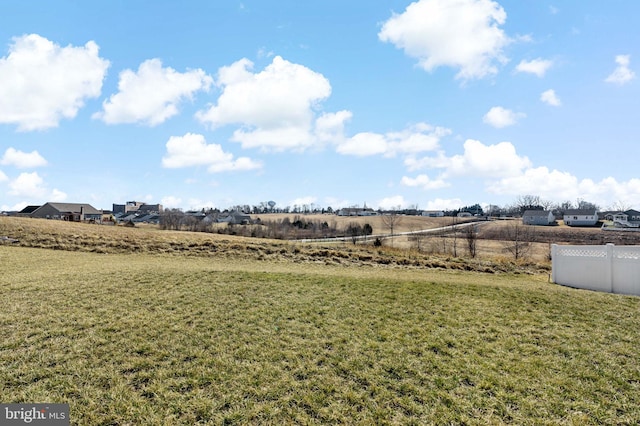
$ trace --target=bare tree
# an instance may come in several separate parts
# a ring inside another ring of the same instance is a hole
[[[518,208],[520,213],[522,213],[527,210],[533,210],[542,209],[541,200],[539,196],[535,195],[522,195],[517,197],[515,204]]]
[[[179,209],[165,209],[160,216],[160,228],[166,230],[180,230],[184,216],[185,216],[183,212]]]
[[[548,211],[553,209],[555,203],[553,202],[554,201],[541,199],[540,202],[540,206],[543,207],[543,210]]]
[[[466,226],[465,238],[466,237],[467,246],[469,254],[472,258],[475,258],[477,254],[477,244],[478,234],[476,225]]]
[[[611,204],[609,208],[609,210],[620,212],[623,212],[627,210],[631,209],[631,205],[621,200],[618,200]]]
[[[392,247],[393,245],[394,229],[398,226],[402,218],[395,209],[387,213],[382,215],[381,218],[383,225],[390,230],[390,232],[392,243]]]
[[[413,231],[409,238],[409,240],[413,242],[414,244],[413,243],[414,248],[418,251],[422,251],[423,247],[423,244],[426,236],[424,233],[418,232],[414,232],[417,230],[414,228],[410,229]]]
[[[530,225],[524,225],[517,221],[514,222],[505,227],[503,236],[504,246],[505,250],[514,256],[515,260],[521,259],[527,255],[535,238],[535,228]]]
[[[453,256],[457,258],[457,216],[453,216],[452,219],[452,223],[451,227],[453,235]]]
[[[351,238],[352,242],[355,246],[359,237],[363,234],[363,230],[361,225],[357,222],[353,222],[348,225],[348,226],[345,233]]]
[[[563,202],[562,201],[559,205],[558,203],[558,208],[560,211],[564,211],[573,209],[575,208],[573,203],[571,201],[567,200]]]
[[[600,210],[599,206],[597,204],[578,198],[576,202],[577,206],[577,209],[583,210],[592,210],[590,209]]]

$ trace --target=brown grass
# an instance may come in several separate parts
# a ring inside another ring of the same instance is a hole
[[[29,247],[108,254],[127,253],[144,253],[231,259],[248,259],[261,261],[348,265],[355,265],[380,268],[432,268],[476,271],[493,273],[518,271],[523,272],[544,272],[549,270],[549,263],[524,261],[514,262],[502,257],[495,259],[489,257],[467,258],[463,256],[454,257],[449,254],[441,254],[396,247],[384,247],[376,248],[371,245],[346,243],[306,244],[276,240],[249,238],[215,234],[180,231],[162,231],[155,228],[131,228],[9,217],[0,217],[0,237],[4,236],[19,240],[15,244],[24,247]]]
[[[363,225],[367,223],[372,226],[374,234],[382,234],[389,233],[388,227],[384,225],[382,216],[338,216],[334,214],[311,214],[307,215],[299,214],[284,213],[280,214],[250,215],[254,219],[259,218],[263,221],[279,221],[285,218],[292,220],[296,215],[308,221],[315,221],[326,222],[330,224],[335,223],[340,230],[352,223],[356,223]],[[408,232],[441,227],[451,225],[454,219],[450,217],[435,218],[419,216],[402,216],[394,229],[394,233]],[[456,218],[456,223],[461,223],[469,219],[462,219]]]

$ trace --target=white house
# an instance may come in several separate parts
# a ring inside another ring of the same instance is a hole
[[[551,211],[537,210],[526,210],[523,214],[522,218],[523,224],[528,225],[550,225],[555,223],[555,217]]]
[[[426,210],[421,213],[422,216],[431,217],[444,217],[444,211],[428,210]]]
[[[595,226],[597,223],[599,218],[596,209],[573,209],[571,210],[565,210],[563,217],[564,223],[569,226]]]
[[[341,208],[337,213],[338,216],[373,216],[377,214],[373,209],[365,207],[363,208],[357,207]]]

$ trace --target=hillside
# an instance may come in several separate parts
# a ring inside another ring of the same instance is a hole
[[[297,424],[580,424],[638,424],[640,420],[640,298],[576,290],[551,284],[540,265],[432,256],[414,251],[344,244],[328,247],[196,233],[0,218],[0,237],[9,237],[0,246],[0,301],[0,400],[15,402],[46,401],[69,404],[72,425],[121,424],[228,425]]]
[[[5,237],[16,241],[3,243],[18,246],[106,254],[143,253],[174,256],[203,257],[283,262],[358,265],[377,267],[458,269],[491,273],[517,271],[532,273],[549,271],[549,262],[513,261],[505,257],[478,258],[454,257],[450,255],[403,249],[399,242],[398,247],[375,247],[363,244],[354,245],[350,243],[305,244],[287,241],[251,238],[206,233],[179,231],[163,231],[153,227],[138,227],[132,228],[9,217],[0,217],[0,238]]]

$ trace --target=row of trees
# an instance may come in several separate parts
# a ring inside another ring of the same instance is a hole
[[[349,223],[342,228],[338,228],[336,220],[329,220],[309,219],[298,214],[291,219],[287,217],[276,220],[260,220],[244,225],[235,225],[230,223],[226,226],[217,226],[217,219],[221,213],[214,210],[186,213],[178,209],[167,209],[161,214],[159,225],[162,230],[180,230],[196,232],[211,232],[252,237],[282,239],[327,238],[344,237],[351,238],[355,243],[358,239],[373,234],[373,227],[367,223],[363,224],[356,222]]]
[[[437,234],[414,234],[409,237],[414,249],[421,251],[451,255],[456,258],[465,255],[475,258],[478,253],[479,232],[477,223],[462,225],[454,224],[449,228]],[[483,239],[498,240],[503,251],[517,260],[525,258],[529,252],[537,238],[535,227],[524,225],[519,221],[512,221],[506,226],[502,227],[499,235],[483,235]]]
[[[443,209],[445,216],[455,216],[461,213],[466,212],[476,216],[518,216],[527,210],[550,210],[560,214],[569,209],[595,209],[600,210],[601,206],[589,201],[580,198],[574,201],[567,200],[562,202],[554,202],[535,195],[519,195],[512,203],[503,206],[490,204],[483,206],[477,203],[454,209]],[[324,207],[314,203],[304,204],[295,204],[291,206],[279,206],[273,201],[261,202],[256,205],[237,205],[230,207],[228,211],[238,211],[252,215],[275,213],[314,214],[334,214],[340,210],[330,206]],[[415,215],[421,213],[417,203],[404,208],[399,206],[387,209],[378,209],[378,213],[387,213],[394,212],[404,215]],[[606,209],[624,211],[632,207],[623,202],[619,201],[606,208]],[[201,212],[222,212],[217,209],[202,209]],[[351,207],[360,207],[356,205]]]
[[[574,202],[569,200],[558,203],[546,200],[536,195],[523,195],[518,197],[515,201],[508,209],[521,215],[525,210],[544,210],[558,212],[560,214],[567,210],[576,209],[593,209],[600,210],[600,206],[596,204],[579,198]],[[611,209],[615,211],[615,207]]]

